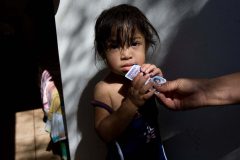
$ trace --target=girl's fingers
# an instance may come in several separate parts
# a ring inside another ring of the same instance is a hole
[[[162,74],[161,70],[154,65],[152,64],[143,64],[141,67],[141,72],[143,72],[145,74],[151,74],[149,75],[153,76],[157,75],[162,76]]]
[[[143,75],[143,73],[141,72],[133,79],[132,84],[132,86],[136,89],[142,88],[142,86],[144,86],[146,81],[150,78],[150,75],[149,74]]]
[[[143,99],[146,100],[150,98],[155,92],[155,90],[148,90],[148,92],[143,95]]]
[[[160,69],[159,68],[155,68],[151,73],[151,76],[156,76],[154,75],[162,76],[162,73]]]
[[[150,73],[155,67],[156,69],[155,65],[149,64],[143,64],[141,67],[141,71],[146,74]]]

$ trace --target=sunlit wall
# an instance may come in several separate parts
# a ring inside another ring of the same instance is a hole
[[[99,160],[104,159],[105,151],[104,145],[97,136],[93,127],[93,109],[89,102],[92,100],[92,91],[95,84],[102,78],[105,73],[99,65],[95,65],[93,45],[94,35],[94,24],[97,16],[104,9],[112,5],[123,3],[127,3],[135,5],[143,11],[156,28],[161,38],[161,44],[157,51],[150,60],[161,68],[166,78],[170,80],[180,77],[191,77],[195,78],[204,77],[212,77],[227,73],[235,72],[240,70],[239,60],[240,46],[239,48],[240,36],[240,5],[238,1],[230,0],[197,0],[193,1],[181,0],[124,0],[61,0],[58,11],[56,15],[56,22],[58,42],[65,107],[70,150],[72,159],[91,160]],[[176,112],[168,110],[163,106],[159,106],[160,115],[159,119],[163,140],[166,146],[166,152],[169,159],[176,159],[176,157],[186,160],[207,160],[220,159],[225,160],[238,154],[239,156],[240,132],[240,128],[233,124],[234,121],[240,122],[240,107],[236,105],[234,106],[226,106],[219,108],[209,108],[183,112]],[[221,133],[227,128],[228,133]]]

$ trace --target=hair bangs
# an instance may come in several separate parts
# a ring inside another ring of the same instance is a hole
[[[108,41],[113,42],[120,45],[119,46],[120,48],[124,48],[125,45],[129,47],[130,46],[132,41],[134,38],[135,33],[137,29],[136,28],[130,21],[126,21],[125,19],[124,23],[121,23],[121,21],[119,21],[112,26],[111,31],[111,37],[110,35]]]

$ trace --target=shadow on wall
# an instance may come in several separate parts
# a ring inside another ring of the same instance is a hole
[[[163,62],[162,69],[166,78],[170,80],[179,77],[210,77],[240,70],[239,59],[240,46],[239,48],[240,34],[239,29],[240,21],[239,14],[240,8],[239,1],[233,0],[209,0],[198,16],[187,19],[182,22],[180,26],[179,31],[170,47],[168,54]],[[169,159],[200,160],[213,160],[225,157],[229,153],[238,147],[240,143],[239,134],[240,136],[240,130],[236,123],[240,121],[240,107],[237,105],[232,107],[212,108],[206,108],[192,111],[180,112],[173,112],[165,109],[161,110],[161,115],[160,120],[163,136],[167,146],[166,151],[170,155]],[[80,142],[77,147],[75,154],[75,159],[88,160],[99,160],[104,159],[105,151],[105,146],[97,136],[94,129],[93,107],[89,104],[92,99],[92,92],[95,85],[103,76],[106,72],[101,70],[92,78],[84,89],[82,93],[79,101],[77,114],[78,130],[82,137]],[[68,64],[71,57],[69,54],[63,58]],[[73,35],[82,30],[82,26],[76,29]],[[178,134],[167,139],[165,138],[173,133]],[[87,54],[83,54],[78,58],[82,60]],[[73,49],[71,45],[68,50],[70,54]],[[78,23],[83,25],[85,23]],[[85,18],[81,21],[84,22]]]
[[[183,20],[180,26],[179,31],[170,47],[168,54],[165,59],[161,69],[163,70],[165,77],[169,80],[181,77],[203,78],[212,77],[224,74],[240,71],[239,58],[240,60],[240,48],[239,44],[240,40],[240,2],[232,0],[210,0],[201,11],[198,16]],[[166,152],[169,159],[200,160],[236,160],[240,158],[240,130],[239,126],[240,118],[240,104],[217,107],[209,107],[195,110],[180,112],[175,112],[164,109],[161,110],[160,124],[165,146]]]
[[[196,16],[185,20],[180,23],[179,27],[179,31],[171,45],[166,58],[164,61],[163,68],[162,68],[168,78],[173,79],[179,77],[185,76],[192,77],[202,77],[215,76],[232,72],[240,71],[239,58],[240,48],[239,46],[240,34],[239,30],[240,26],[240,4],[238,1],[230,0],[231,1],[223,0],[218,1],[214,0],[210,0],[205,6],[200,13]]]
[[[88,83],[82,93],[79,101],[77,119],[79,132],[81,133],[82,139],[78,146],[76,150],[75,159],[76,160],[80,159],[85,160],[103,160],[105,159],[106,151],[105,145],[99,138],[94,128],[94,108],[90,103],[92,99],[93,101],[93,91],[96,84],[98,82],[103,79],[104,76],[108,73],[107,68],[103,70],[99,71]]]

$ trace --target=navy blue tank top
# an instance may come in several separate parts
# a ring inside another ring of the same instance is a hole
[[[128,126],[121,136],[120,136],[115,140],[107,144],[108,152],[106,160],[163,160],[167,160],[161,140],[160,134],[157,121],[158,111],[154,97],[145,103],[145,105],[140,108],[134,118]],[[94,100],[90,103],[95,107],[99,107],[107,110],[110,114],[114,112],[111,107],[106,104],[99,101]]]

